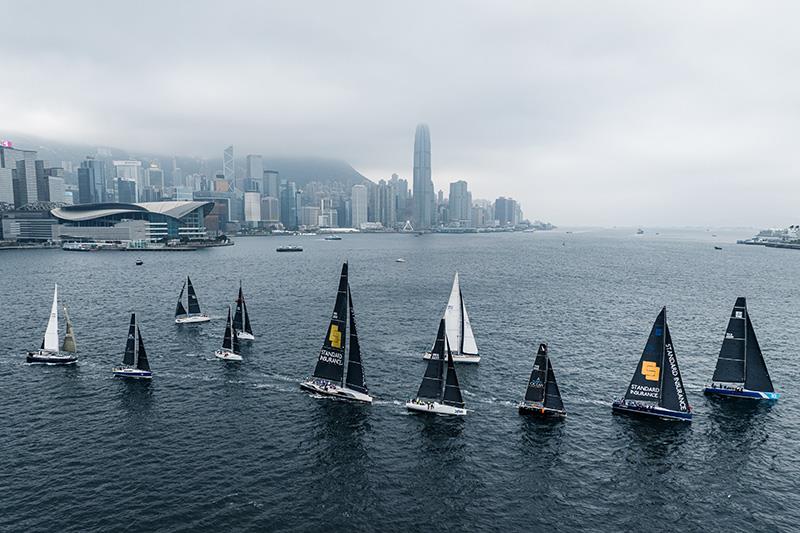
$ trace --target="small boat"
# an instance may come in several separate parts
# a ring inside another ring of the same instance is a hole
[[[338,241],[342,240],[342,237],[335,235],[329,235],[324,238],[324,240],[329,241]]]
[[[636,235],[643,235],[645,233],[643,229],[639,228],[636,232]]]
[[[223,341],[222,348],[215,351],[215,357],[228,361],[243,361],[240,352],[239,339],[235,327],[233,327],[231,319],[231,310],[229,305]]]
[[[548,353],[547,344],[541,343],[539,347],[523,401],[518,406],[519,413],[542,418],[566,418],[566,413]]]
[[[239,291],[236,303],[236,309],[233,321],[233,326],[237,333],[238,338],[241,340],[254,340],[254,335],[251,326],[250,319],[243,293],[240,281]]]
[[[277,248],[276,249],[277,252],[302,252],[303,250],[304,249],[300,246],[292,245],[289,245],[285,246],[281,246]]]
[[[138,258],[135,262],[136,265],[139,266],[143,265],[143,260],[139,259]]]
[[[64,307],[66,322],[66,332],[63,344],[59,351],[58,312],[58,287],[56,283],[54,290],[53,301],[49,318],[44,337],[39,350],[27,352],[26,362],[30,364],[62,365],[73,364],[77,363],[77,357],[73,355],[77,351],[73,329],[66,311],[66,307]]]
[[[480,358],[469,318],[460,288],[459,276],[456,271],[450,295],[443,317],[446,324],[446,331],[449,347],[453,349],[453,361],[461,363],[479,363]],[[431,358],[433,350],[424,353],[423,359],[427,360]]]
[[[373,401],[366,386],[351,294],[348,277],[348,264],[346,261],[342,267],[337,295],[333,312],[324,342],[320,351],[313,375],[299,384],[302,389],[327,396],[348,400],[369,403]],[[349,328],[349,339],[346,337]]]
[[[717,250],[722,250],[722,247],[718,246],[714,246],[714,249]]]
[[[613,402],[612,407],[613,412],[632,415],[639,415],[664,419],[691,422],[692,412],[683,384],[666,318],[666,307],[664,307],[655,320],[639,363],[624,397]]]
[[[467,412],[460,390],[454,363],[446,333],[445,319],[443,317],[440,322],[436,340],[432,352],[432,356],[429,358],[424,376],[416,397],[405,404],[406,408],[410,411],[446,415],[465,416]],[[445,356],[446,360],[446,379],[445,376]]]
[[[400,263],[404,263],[407,261],[403,258],[397,258],[395,261],[395,262]]]
[[[775,391],[747,309],[746,298],[738,297],[732,311],[712,379],[712,383],[704,388],[704,394],[708,395],[774,401],[781,395]]]
[[[133,312],[131,316],[122,366],[114,368],[112,371],[115,377],[121,377],[137,379],[151,379],[152,375],[140,330],[136,321],[136,316]]]
[[[208,322],[212,319],[206,314],[202,313],[199,304],[191,279],[187,275],[187,280],[182,287],[176,307],[175,314],[175,324],[187,324]],[[183,294],[188,284],[188,313],[183,305]]]

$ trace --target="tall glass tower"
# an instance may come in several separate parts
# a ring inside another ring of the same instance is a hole
[[[426,124],[419,124],[416,129],[414,147],[413,174],[413,224],[416,229],[426,229],[431,227],[434,201],[433,184],[431,178],[431,148],[429,128]]]

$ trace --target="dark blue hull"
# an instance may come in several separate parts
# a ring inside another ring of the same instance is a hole
[[[705,395],[756,400],[776,401],[780,398],[780,393],[770,392],[754,391],[746,389],[733,389],[722,387],[705,387],[703,391]]]
[[[692,412],[686,412],[674,411],[657,407],[653,407],[637,405],[633,405],[615,401],[612,405],[612,410],[614,413],[654,418],[687,422],[692,422]]]

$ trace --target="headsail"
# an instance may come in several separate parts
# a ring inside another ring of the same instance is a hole
[[[765,361],[755,334],[753,326],[748,313],[746,313],[746,379],[744,385],[746,389],[764,392],[774,392],[774,388],[767,369]]]
[[[544,401],[545,389],[545,385],[547,377],[547,345],[543,343],[539,346],[534,363],[533,368],[528,384],[525,395],[524,400],[530,402],[542,403]]]
[[[188,308],[189,314],[195,315],[196,314],[201,314],[201,310],[199,304],[194,288],[191,281],[187,275],[188,293]]]
[[[464,408],[465,404],[464,404],[460,389],[452,356],[449,346],[446,346],[447,350],[447,372],[442,403],[453,407]]]
[[[229,306],[223,342],[222,348],[227,350],[231,350],[233,346],[232,341],[233,332],[232,334],[231,314],[231,310]]]
[[[53,300],[50,314],[42,346],[43,351],[56,352],[59,350],[58,321],[57,299],[58,295],[57,283],[55,286]]]
[[[664,359],[662,364],[661,379],[661,399],[659,403],[660,407],[674,411],[687,412],[691,411],[682,380],[668,325],[665,320],[665,342]]]
[[[313,376],[317,378],[325,379],[330,381],[342,383],[344,375],[344,359],[346,339],[347,312],[348,300],[348,265],[345,261],[342,267],[336,300],[327,333],[318,357],[318,361],[315,368]]]
[[[145,371],[150,371],[149,361],[148,360],[140,330],[137,325],[136,330],[138,341],[138,347],[135,368]]]
[[[248,312],[246,303],[243,297],[242,302],[244,318],[244,332],[248,333],[252,335],[253,333]]]
[[[439,327],[434,345],[431,351],[431,357],[427,362],[425,373],[416,397],[435,401],[439,401],[442,396],[442,388],[444,368],[446,333],[445,318],[440,320]]]
[[[745,356],[747,340],[746,322],[747,318],[746,299],[742,297],[738,297],[733,308],[719,355],[712,380],[716,382],[743,383],[745,379]]]
[[[186,285],[185,281],[180,292],[176,307],[175,313],[175,317],[183,316],[187,314],[186,310],[183,304],[183,296]]]
[[[68,314],[66,306],[63,306],[63,310],[65,315],[66,325],[66,331],[61,350],[68,353],[76,353],[77,351],[76,342],[72,324]]]
[[[358,337],[357,332],[354,310],[349,285],[349,283],[347,289],[348,295],[349,311],[350,331],[349,348],[346,381],[346,386],[351,389],[367,394],[368,392],[365,381]]]
[[[551,361],[548,355],[547,360],[547,372],[544,403],[544,407],[561,411],[563,411],[564,407],[560,392],[555,377]]]
[[[133,366],[134,364],[136,344],[136,332],[135,313],[132,313],[127,337],[123,361],[123,365],[129,366]]]
[[[241,354],[240,353],[240,341],[238,337],[237,330],[234,326],[231,330],[232,346],[232,352],[237,355]]]
[[[653,325],[638,365],[625,395],[625,400],[644,402],[659,403],[661,398],[661,379],[664,372],[663,365],[665,346],[666,307],[663,307]]]
[[[462,344],[460,350],[461,354],[478,355],[478,350],[468,314],[462,293],[459,288],[459,295],[461,300],[462,316]]]
[[[240,283],[239,291],[238,296],[236,302],[236,309],[235,314],[233,320],[233,325],[237,330],[241,331],[243,328],[243,301],[244,303],[242,288]]]

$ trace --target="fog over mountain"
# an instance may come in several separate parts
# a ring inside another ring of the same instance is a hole
[[[257,152],[269,158],[319,157],[345,160],[374,182],[396,173],[411,178],[414,127],[421,121],[431,125],[433,179],[438,190],[454,179],[467,179],[475,198],[516,197],[528,216],[566,224],[688,225],[785,225],[795,223],[800,186],[795,144],[800,136],[800,76],[796,67],[800,38],[795,28],[800,3],[707,1],[700,4],[657,2],[370,2],[366,1],[216,2],[211,1],[103,3],[76,0],[72,2],[2,2],[5,23],[1,38],[4,79],[0,87],[0,129],[91,146],[113,146],[148,153],[218,158],[225,146],[234,143],[238,156]]]

